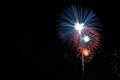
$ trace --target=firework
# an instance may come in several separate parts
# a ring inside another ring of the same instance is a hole
[[[71,47],[74,47],[77,51],[81,51],[78,53],[82,53],[86,55],[83,56],[86,56],[92,53],[96,50],[99,45],[100,40],[99,40],[100,38],[98,32],[97,34],[97,30],[99,30],[100,25],[99,21],[97,17],[93,12],[93,11],[87,8],[71,6],[71,7],[68,8],[61,13],[59,18],[58,19],[58,26],[59,36],[61,40],[62,38],[63,42],[67,42],[70,45],[74,45]]]
[[[59,24],[58,25],[59,36],[64,42],[68,42],[69,45],[73,45],[72,47],[78,51],[78,55],[81,55],[82,57],[82,71],[83,73],[82,78],[83,80],[85,79],[84,72],[84,62],[87,56],[92,54],[98,47],[100,42],[100,37],[98,33],[97,34],[97,30],[99,30],[98,26],[99,27],[100,26],[99,21],[97,17],[90,9],[86,8],[81,8],[78,6],[79,7],[72,6],[68,8],[60,14],[60,16],[58,20]]]
[[[92,55],[98,47],[100,43],[100,36],[95,29],[87,28],[86,30],[85,28],[85,32],[83,29],[83,33],[82,31],[80,35],[77,33],[75,34],[73,38],[73,42],[75,49],[79,52],[81,52],[78,54],[83,53],[84,56]]]

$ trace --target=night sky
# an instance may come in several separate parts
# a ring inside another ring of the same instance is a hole
[[[108,1],[102,0],[56,0],[49,2],[44,0],[44,3],[43,1],[34,3],[30,2],[15,2],[17,3],[13,5],[9,5],[11,6],[7,8],[9,15],[8,13],[8,17],[9,25],[11,26],[9,31],[8,32],[8,72],[37,72],[42,73],[42,72],[46,73],[42,75],[45,75],[47,79],[50,75],[49,79],[64,80],[81,80],[81,74],[82,76],[81,67],[81,59],[77,58],[75,53],[67,44],[63,44],[61,40],[58,37],[58,33],[56,29],[57,21],[56,21],[60,12],[66,8],[72,5],[81,5],[89,8],[93,10],[96,14],[100,20],[101,23],[103,27],[101,33],[103,39],[101,45],[99,53],[95,54],[92,61],[88,63],[85,64],[85,72],[86,80],[120,80],[120,70],[114,71],[114,66],[119,69],[120,63],[119,61],[120,57],[116,58],[115,59],[114,53],[116,50],[116,56],[120,56],[120,38],[119,33],[120,35],[119,26],[119,6],[120,5],[116,4],[120,2]],[[115,66],[116,64],[114,63],[119,63],[119,65]]]

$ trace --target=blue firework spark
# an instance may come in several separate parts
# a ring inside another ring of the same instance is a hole
[[[58,19],[58,26],[59,36],[65,43],[66,41],[69,42],[67,41],[72,39],[71,38],[74,34],[76,32],[75,25],[83,24],[84,26],[84,28],[91,27],[97,29],[98,29],[99,25],[100,27],[99,21],[97,17],[92,10],[91,10],[87,8],[80,7],[78,6],[79,7],[73,6],[70,7],[66,9],[62,12],[61,13]]]
[[[59,36],[61,40],[62,38],[63,42],[66,42],[70,44],[72,43],[74,46],[74,47],[78,46],[77,47],[81,49],[79,50],[83,51],[83,49],[85,49],[85,53],[88,49],[89,51],[94,50],[98,47],[99,43],[99,33],[98,35],[97,30],[99,30],[100,25],[99,21],[97,17],[93,11],[87,8],[72,6],[68,8],[67,8],[62,12],[61,13],[58,19],[58,24],[57,28],[59,32]]]

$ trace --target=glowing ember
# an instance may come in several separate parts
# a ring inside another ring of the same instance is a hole
[[[82,52],[84,56],[88,56],[90,52],[88,49],[83,49],[83,52]]]

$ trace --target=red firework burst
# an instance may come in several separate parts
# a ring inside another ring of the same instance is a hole
[[[80,35],[77,31],[74,35],[73,38],[73,44],[76,49],[79,53],[80,54],[81,53],[85,56],[87,56],[93,54],[98,47],[99,47],[100,41],[100,36],[95,29],[91,28],[89,28],[85,29],[85,30],[81,32],[81,33]]]

